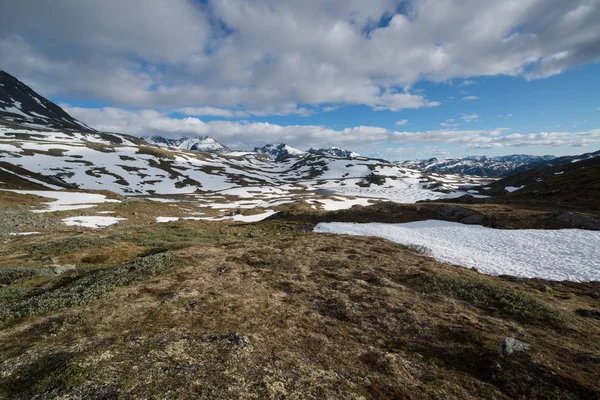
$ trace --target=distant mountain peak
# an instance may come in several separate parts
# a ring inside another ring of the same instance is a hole
[[[51,128],[56,129],[71,129],[81,131],[96,131],[72,117],[60,107],[37,93],[18,79],[6,72],[0,70],[0,119],[6,121],[21,124]]]
[[[540,167],[545,165],[557,157],[548,155],[542,156],[515,154],[516,155],[494,156],[470,156],[458,158],[432,158],[425,160],[406,161],[401,164],[410,168],[418,168],[430,171],[438,172],[457,173],[472,175],[488,176],[492,177],[505,176]]]
[[[267,155],[271,158],[276,161],[282,161],[291,158],[307,156],[307,152],[295,148],[283,143],[274,143],[272,144],[268,144],[262,147],[255,147],[254,152],[262,153]]]
[[[157,135],[153,136],[145,136],[141,138],[149,143],[164,147],[173,147],[193,151],[216,153],[229,153],[231,150],[213,138],[208,136],[187,137],[183,137],[175,139],[171,138],[167,138]]]
[[[312,148],[308,150],[308,153],[315,154],[323,154],[330,155],[336,157],[350,159],[360,157],[360,154],[352,151],[333,146],[328,148],[314,149]]]

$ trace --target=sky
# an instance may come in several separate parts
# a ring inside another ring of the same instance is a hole
[[[136,135],[160,135],[168,137],[208,135],[235,149],[245,149],[281,141],[301,149],[339,146],[369,156],[392,159],[515,154],[576,154],[600,150],[600,0],[183,0],[19,0],[0,3],[0,69],[12,74],[80,120],[97,129]]]

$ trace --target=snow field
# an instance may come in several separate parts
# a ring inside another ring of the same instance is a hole
[[[432,250],[434,258],[442,262],[473,268],[483,273],[491,275],[499,275],[503,274],[529,278],[539,278],[559,281],[566,280],[579,282],[600,280],[600,232],[575,229],[551,230],[503,230],[444,221],[429,220],[402,224],[368,223],[364,224],[352,223],[320,223],[315,228],[315,232],[381,237],[402,244],[422,245]]]

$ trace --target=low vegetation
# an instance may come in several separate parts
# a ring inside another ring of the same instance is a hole
[[[426,247],[398,245],[383,239],[312,234],[312,222],[274,219],[255,224],[196,221],[149,224],[143,200],[114,206],[121,215],[129,214],[129,223],[83,234],[59,230],[38,236],[7,239],[0,247],[0,398],[23,399],[92,398],[121,399],[158,398],[203,399],[408,399],[521,398],[590,399],[599,397],[600,321],[594,317],[600,285],[502,279],[434,261]],[[501,356],[496,349],[507,335],[529,343],[531,350],[513,357]],[[42,269],[55,263],[76,265],[61,274],[39,274]]]

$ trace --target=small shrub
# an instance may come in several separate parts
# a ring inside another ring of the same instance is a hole
[[[424,245],[410,244],[405,245],[405,247],[412,251],[429,257],[433,257],[433,252],[431,249]]]
[[[36,274],[35,269],[30,268],[8,267],[0,267],[0,284],[10,284],[15,281],[24,278],[30,277]]]
[[[34,244],[25,248],[25,249],[32,253],[48,255],[53,254],[67,254],[90,248],[98,248],[110,246],[114,244],[114,242],[106,238],[91,236],[79,235],[47,242]]]
[[[60,308],[78,306],[102,297],[120,287],[137,283],[173,269],[175,258],[167,253],[163,253],[143,258],[111,268],[96,270],[74,279],[60,281],[53,287],[37,295],[21,300],[0,305],[0,321],[6,321],[11,319],[33,315],[55,310]]]
[[[107,262],[109,258],[109,255],[105,254],[94,254],[96,255],[92,255],[85,257],[84,257],[80,260],[84,263],[93,264],[101,264]]]
[[[439,275],[441,276],[423,276],[416,279],[417,287],[424,292],[445,294],[473,304],[479,307],[492,310],[496,309],[521,321],[543,321],[559,327],[565,326],[567,322],[566,315],[548,304],[528,294],[501,283],[494,283],[483,278],[460,276]]]

